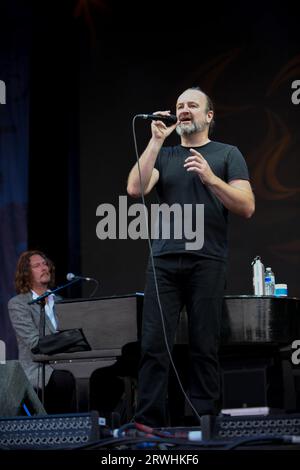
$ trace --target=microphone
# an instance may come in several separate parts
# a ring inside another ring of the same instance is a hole
[[[75,279],[81,279],[87,281],[95,281],[95,279],[88,277],[78,276],[72,273],[68,273],[66,276],[66,279],[69,281],[71,281]]]
[[[176,116],[171,114],[169,115],[151,114],[139,114],[135,117],[152,120],[159,120],[167,124],[174,124],[177,122],[177,118]]]

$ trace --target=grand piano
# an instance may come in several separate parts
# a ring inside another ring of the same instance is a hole
[[[283,408],[296,408],[296,392],[293,383],[293,371],[290,363],[291,345],[293,341],[300,338],[300,299],[291,297],[279,298],[271,296],[224,296],[222,322],[221,347],[220,351],[224,401],[230,407],[235,405],[232,390],[236,388],[236,380],[239,384],[256,381],[263,383],[263,392],[257,397],[249,397],[241,402],[242,406],[256,404],[255,400],[262,404],[268,405],[266,396],[268,368],[279,361],[281,370],[280,375],[284,388]],[[125,367],[123,374],[133,375],[138,363],[139,345],[142,317],[143,293],[135,293],[126,295],[87,299],[66,300],[57,304],[57,312],[60,329],[81,328],[91,347],[91,351],[72,353],[63,353],[49,356],[36,355],[35,360],[39,362],[50,363],[53,367],[70,370],[76,379],[78,411],[88,407],[89,379],[95,369],[120,365]],[[180,315],[174,347],[188,349],[187,313],[183,310]],[[180,357],[184,359],[185,353],[180,353]]]

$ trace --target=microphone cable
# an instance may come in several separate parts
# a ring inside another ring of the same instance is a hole
[[[137,142],[135,128],[135,122],[139,115],[135,115],[132,121],[133,138],[139,176],[140,189],[143,206],[146,225],[147,239],[149,250],[154,279],[156,295],[160,313],[163,332],[164,339],[166,348],[170,361],[171,365],[176,377],[177,381],[182,392],[184,397],[194,413],[199,422],[200,427],[201,425],[201,420],[200,416],[189,398],[183,386],[174,362],[170,349],[166,333],[166,328],[163,314],[163,310],[161,304],[155,266],[152,245],[149,232],[148,222],[148,218],[146,210],[144,191],[142,180],[141,170],[139,160],[139,155]]]
[[[68,281],[79,280],[91,282],[93,282],[95,285],[92,291],[89,296],[89,298],[95,297],[94,296],[98,290],[99,286],[99,281],[95,278],[81,276],[77,276],[71,272],[69,272],[66,276],[66,278]]]
[[[91,278],[90,280],[94,282],[95,284],[94,288],[90,295],[89,294],[89,298],[93,298],[97,291],[98,291],[99,285],[99,281],[97,279]]]

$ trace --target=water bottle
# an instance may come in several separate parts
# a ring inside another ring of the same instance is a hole
[[[273,272],[272,271],[271,267],[267,267],[265,273],[265,295],[275,295],[275,277]]]
[[[264,273],[265,273],[264,266],[261,260],[260,256],[256,256],[252,262],[253,274],[253,281],[254,295],[263,295],[265,294],[265,290]]]

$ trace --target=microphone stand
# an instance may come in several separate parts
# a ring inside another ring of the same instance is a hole
[[[68,287],[74,283],[79,281],[80,279],[75,278],[67,283],[61,286],[59,286],[53,290],[46,291],[46,292],[35,299],[31,300],[28,305],[36,304],[35,303],[40,305],[40,313],[39,334],[39,340],[45,336],[45,323],[46,325],[45,310],[46,298],[50,295],[60,291],[65,288]],[[45,361],[42,364],[42,404],[45,405]]]
[[[47,297],[51,294],[55,294],[55,293],[60,291],[63,289],[68,287],[74,283],[79,281],[81,279],[79,278],[75,278],[73,279],[67,283],[61,286],[59,286],[53,290],[46,291],[46,292],[35,299],[34,299],[29,302],[28,301],[28,305],[31,305],[39,302]]]

